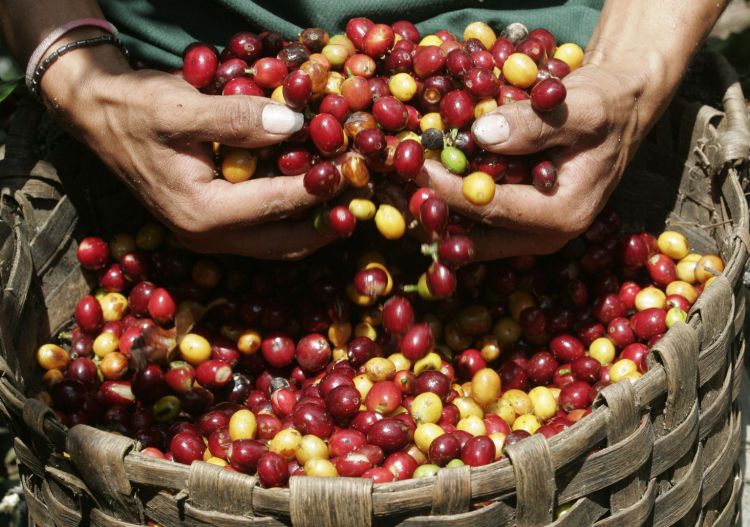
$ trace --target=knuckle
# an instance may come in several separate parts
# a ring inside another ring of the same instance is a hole
[[[587,95],[588,103],[581,108],[581,116],[585,129],[594,135],[600,135],[608,130],[610,121],[607,110],[608,104],[603,93],[595,89],[591,89]]]
[[[239,100],[231,100],[227,105],[224,114],[221,118],[224,120],[228,136],[234,140],[239,141],[246,139],[255,121],[255,109],[252,105]]]

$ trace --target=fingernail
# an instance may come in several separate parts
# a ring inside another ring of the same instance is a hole
[[[280,104],[268,104],[263,108],[262,115],[262,126],[266,132],[274,134],[291,134],[300,130],[304,123],[304,117],[301,113],[295,112],[287,107]]]
[[[496,145],[505,142],[509,137],[509,124],[505,117],[500,114],[490,114],[482,117],[476,121],[472,127],[473,134],[478,141],[485,145]]]

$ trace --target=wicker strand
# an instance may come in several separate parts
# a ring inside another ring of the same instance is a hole
[[[552,519],[555,506],[555,481],[553,476],[554,472],[549,449],[546,440],[542,435],[535,435],[521,441],[505,447],[505,452],[511,461],[516,478],[516,492],[517,496],[516,515],[516,526],[521,527],[531,527],[549,523]]]

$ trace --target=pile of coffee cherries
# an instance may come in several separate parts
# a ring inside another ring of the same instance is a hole
[[[674,324],[684,321],[688,310],[724,267],[720,257],[691,252],[686,238],[677,232],[625,234],[619,216],[606,210],[586,233],[555,255],[466,264],[457,271],[452,293],[436,300],[418,286],[426,258],[411,244],[382,243],[389,251],[381,251],[371,236],[353,237],[347,243],[330,246],[302,262],[273,263],[201,256],[182,250],[157,223],[146,224],[134,235],[120,234],[107,241],[98,237],[85,237],[78,246],[78,261],[98,279],[98,289],[78,302],[72,328],[38,349],[37,362],[44,372],[37,397],[47,402],[66,426],[84,423],[136,438],[146,454],[187,465],[198,460],[257,476],[264,487],[286,486],[290,475],[365,477],[381,482],[433,476],[443,467],[485,465],[502,458],[504,446],[536,434],[553,436],[589,414],[596,392],[611,383],[635,381],[648,370],[647,351]]]
[[[543,192],[554,191],[557,176],[555,166],[543,159],[501,156],[484,151],[475,143],[469,130],[475,119],[501,105],[529,99],[535,111],[549,112],[564,102],[567,90],[560,80],[583,63],[583,50],[574,43],[557,44],[555,37],[546,29],[528,30],[520,24],[510,25],[499,38],[489,24],[473,22],[464,29],[463,41],[444,29],[423,37],[411,22],[401,20],[390,25],[376,23],[364,17],[348,21],[345,34],[330,35],[318,27],[304,30],[297,41],[286,41],[279,33],[237,33],[220,54],[209,44],[195,42],[185,50],[183,68],[175,73],[208,94],[267,96],[305,114],[304,128],[280,146],[259,150],[217,147],[218,170],[228,181],[239,182],[252,178],[261,159],[275,164],[275,172],[286,176],[303,174],[306,190],[327,199],[345,182],[352,187],[367,186],[372,173],[401,185],[407,193],[415,190],[410,183],[419,175],[425,159],[439,159],[449,171],[465,177],[463,188],[466,199],[477,206],[491,202],[497,183],[532,183]],[[372,217],[352,211],[358,220]],[[346,225],[356,222],[351,216]]]

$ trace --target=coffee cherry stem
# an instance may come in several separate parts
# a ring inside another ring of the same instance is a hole
[[[421,251],[424,256],[430,256],[436,263],[438,260],[438,241],[428,244],[426,243],[421,245]]]

